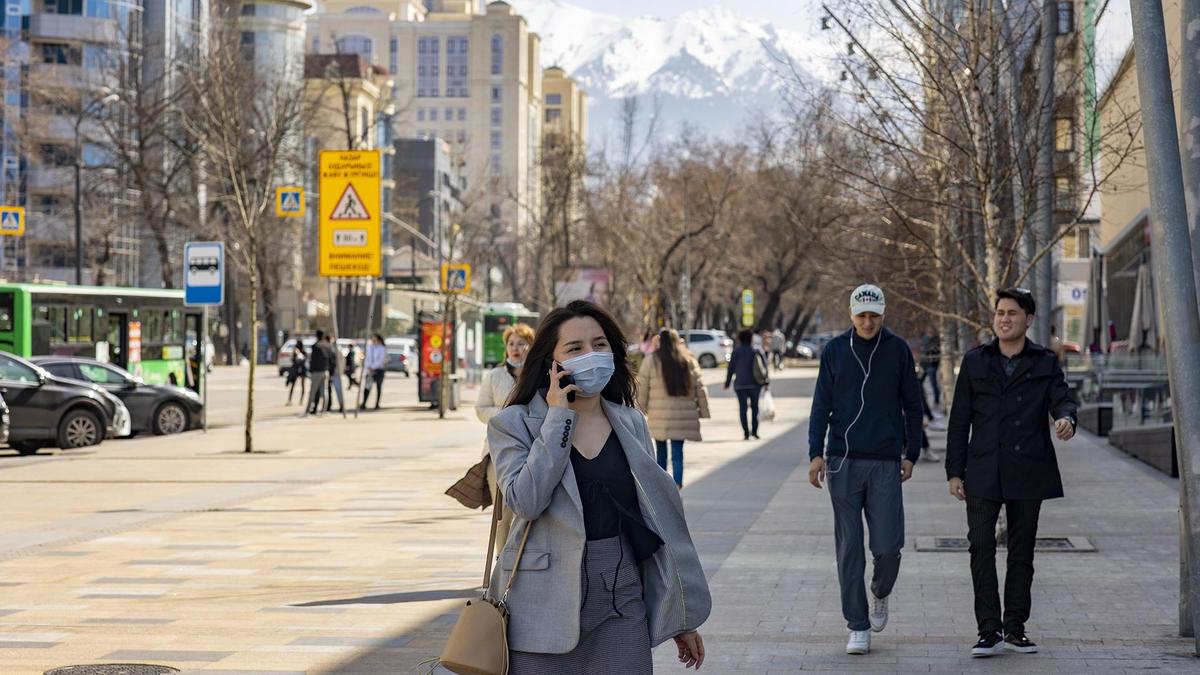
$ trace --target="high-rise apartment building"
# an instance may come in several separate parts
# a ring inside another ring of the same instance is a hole
[[[580,147],[586,146],[587,126],[587,95],[574,79],[570,78],[562,68],[553,66],[544,70],[543,81],[543,94],[544,120],[543,135],[557,134],[569,138]]]
[[[504,233],[497,245],[513,249],[539,205],[539,152],[542,134],[542,75],[539,39],[507,2],[492,2],[481,12],[473,0],[433,0],[428,10],[420,0],[330,0],[310,19],[308,50],[315,53],[355,53],[388,70],[395,80],[391,93],[396,108],[394,123],[397,137],[440,138],[447,142],[467,184],[463,203],[468,211],[501,221]]]

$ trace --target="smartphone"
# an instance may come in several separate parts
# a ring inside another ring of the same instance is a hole
[[[560,388],[565,388],[576,383],[575,382],[573,376],[567,375],[559,380]],[[573,391],[568,393],[567,398],[569,403],[574,403],[576,399],[576,392]],[[554,365],[557,373],[565,370],[556,361]]]

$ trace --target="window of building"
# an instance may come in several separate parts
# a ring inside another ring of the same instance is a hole
[[[503,38],[500,34],[494,34],[491,40],[491,75],[502,75],[503,69],[504,51]]]
[[[448,122],[453,120],[454,118],[455,109],[447,107],[444,111],[443,119]]]
[[[547,94],[546,99],[546,105],[552,105],[556,106],[562,104],[562,95],[557,93],[553,94]]]
[[[429,121],[434,122],[438,121],[438,108],[430,108],[428,112],[428,117]]]
[[[79,15],[83,14],[83,0],[45,0],[44,7],[45,12],[51,14],[56,14]]]
[[[42,63],[65,65],[80,65],[82,62],[82,53],[80,49],[65,43],[43,43],[41,46],[41,57]]]
[[[398,73],[398,39],[395,37],[391,37],[389,43],[389,73],[394,74]]]
[[[354,14],[382,14],[382,11],[374,7],[366,6],[354,6],[347,9],[345,13]]]
[[[497,103],[501,102],[502,98],[502,88],[499,86],[491,86],[491,100],[493,103]]]
[[[500,132],[496,131],[492,131],[490,135],[490,146],[491,150],[498,151],[502,149],[502,136]]]
[[[562,111],[559,109],[547,109],[545,112],[545,123],[552,123],[556,122],[560,120],[562,116]]]
[[[423,37],[418,39],[418,72],[417,97],[440,97],[440,38],[434,37]]]
[[[372,62],[373,50],[373,41],[368,37],[360,35],[350,35],[336,40],[336,49],[338,54],[355,54],[363,56],[368,62]]]
[[[469,49],[469,39],[464,36],[452,36],[447,39],[447,69],[446,96],[451,97],[459,97],[464,98],[468,97]]]
[[[1074,3],[1070,0],[1057,2],[1057,31],[1058,35],[1066,35],[1071,34],[1074,30]]]
[[[1055,178],[1055,209],[1061,211],[1072,211],[1075,209],[1074,196],[1074,188],[1072,179],[1067,176],[1059,176]]]
[[[1084,226],[1079,226],[1074,228],[1064,236],[1061,242],[1061,254],[1063,258],[1088,258],[1090,254],[1090,231],[1088,227]]]
[[[497,154],[493,154],[490,158],[489,168],[492,175],[497,175],[501,173],[502,161],[501,155]]]
[[[45,143],[40,145],[40,152],[43,162],[47,165],[60,167],[73,166],[75,162],[75,155],[73,146],[66,144],[55,144]]]
[[[502,125],[502,109],[499,107],[492,107],[490,113],[491,127],[498,127]]]
[[[458,121],[463,122],[467,120],[467,108],[459,108],[457,112],[457,117]]]
[[[1074,150],[1074,122],[1073,118],[1067,117],[1061,117],[1055,119],[1055,149],[1059,152],[1068,152]]]

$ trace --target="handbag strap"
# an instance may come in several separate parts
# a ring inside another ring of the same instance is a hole
[[[503,511],[502,492],[497,488],[493,502],[493,515],[491,522],[487,556],[485,562],[485,569],[482,586],[484,590],[488,589],[490,585],[491,569],[495,547],[495,543],[498,526]]]
[[[530,532],[532,524],[531,520],[526,526],[513,566],[512,571],[509,578],[503,595],[501,599],[501,603],[505,603],[514,583]]]

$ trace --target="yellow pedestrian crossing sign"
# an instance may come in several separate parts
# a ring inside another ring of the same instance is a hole
[[[448,293],[465,294],[470,292],[470,280],[471,268],[469,264],[463,263],[459,264],[451,263],[443,263],[441,269],[441,283],[442,291]]]
[[[276,215],[280,217],[303,217],[305,214],[305,206],[304,191],[303,187],[295,186],[276,187]]]
[[[25,230],[25,208],[16,206],[0,206],[0,235],[15,236],[20,236],[24,234]]]
[[[378,277],[381,272],[381,178],[381,155],[378,150],[360,151],[342,151],[322,150],[319,157],[319,198],[318,202],[319,248],[319,274],[325,277]]]

